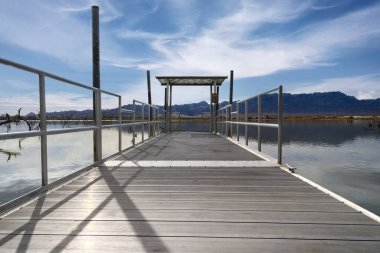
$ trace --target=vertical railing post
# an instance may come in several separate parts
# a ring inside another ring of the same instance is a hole
[[[148,136],[151,137],[154,135],[154,129],[155,125],[153,125],[153,128],[150,122],[152,121],[153,115],[152,116],[153,111],[151,109],[152,102],[151,93],[151,87],[150,76],[150,72],[151,71],[147,70],[147,77],[148,95],[149,113],[149,130]]]
[[[96,127],[95,134],[95,148],[96,152],[95,154],[96,158],[96,162],[98,162],[102,160],[102,137],[101,112],[101,92],[98,88],[96,91],[95,89],[95,123]]]
[[[142,104],[141,107],[141,115],[142,121],[141,125],[142,131],[142,143],[144,140],[144,129],[145,131],[144,127],[145,129],[144,119],[145,121],[144,116],[144,104]]]
[[[213,131],[213,113],[212,98],[212,87],[210,84],[210,133],[214,132]]]
[[[118,134],[118,139],[119,143],[118,145],[119,149],[119,153],[122,149],[122,126],[121,128],[122,120],[122,105],[121,96],[119,96],[118,99],[118,125],[119,123],[118,131],[119,129]]]
[[[133,137],[132,142],[134,147],[136,143],[135,139],[136,133],[136,104],[134,99],[133,101]]]
[[[245,105],[245,120],[244,120],[247,124],[248,120],[248,100],[245,100],[244,107]],[[245,125],[245,144],[248,145],[248,125]]]
[[[40,130],[42,134],[41,137],[41,172],[42,186],[46,186],[48,184],[47,151],[47,140],[46,129],[47,131],[46,122],[46,109],[45,88],[45,74],[43,73],[39,73],[39,91],[40,113]]]
[[[170,96],[169,100],[170,98],[169,111],[169,131],[173,130],[172,129],[172,85],[170,85]]]
[[[217,98],[217,102],[215,106],[216,106],[216,110],[215,108],[216,114],[216,119],[215,128],[215,132],[218,133],[219,127],[218,123],[220,119],[219,110],[219,87],[216,88]]]
[[[232,121],[232,111],[233,95],[233,91],[234,77],[234,73],[232,69],[230,72],[230,86],[229,103],[231,106],[230,105],[228,112],[228,121]],[[228,137],[232,137],[232,131],[233,125],[231,124],[226,126],[228,127]]]
[[[227,138],[229,135],[227,134],[229,134],[228,130],[229,132],[228,125],[228,121],[227,123],[229,115],[229,113],[228,115],[229,111],[228,107],[226,108],[225,109],[225,119],[226,117],[225,121],[226,119],[225,123],[226,121],[225,126],[225,132],[226,130],[225,134]]]
[[[157,113],[156,117],[158,121],[157,124],[158,127],[157,131],[157,135],[159,135],[161,130],[161,121],[160,108],[158,108],[156,112]]]
[[[238,121],[239,123],[239,104],[240,103],[236,102],[236,118],[237,116],[236,120],[237,124],[236,125],[237,141],[239,141],[239,126]]]
[[[261,127],[259,124],[257,129],[258,143],[258,151],[261,151]],[[258,96],[258,122],[260,125],[261,121],[261,96]]]
[[[282,131],[283,117],[283,113],[282,102],[283,104],[282,97],[282,85],[280,85],[278,89],[278,153],[277,162],[278,164],[282,164]]]
[[[153,111],[153,122],[154,120],[153,129],[153,136],[157,135],[156,134],[157,129],[156,116],[156,109],[154,106]]]
[[[170,130],[169,123],[169,83],[168,81],[167,86],[165,90],[165,100],[166,104],[165,104],[166,106],[165,111],[166,109],[165,116],[165,127],[167,134]]]
[[[148,139],[152,136],[154,135],[151,133],[151,128],[152,130],[151,125],[152,118],[151,115],[152,117],[151,112],[151,108],[148,104]]]

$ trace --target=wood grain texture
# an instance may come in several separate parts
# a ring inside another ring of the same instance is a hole
[[[14,212],[0,220],[0,252],[219,252],[377,252],[380,247],[380,225],[367,217],[333,198],[276,167],[163,167],[124,167],[109,163],[113,166],[99,166],[76,180]],[[114,161],[140,160],[157,161],[174,160],[181,161],[191,160],[224,161],[258,161],[260,158],[220,137],[204,133],[173,133],[158,138],[139,147],[114,158]]]

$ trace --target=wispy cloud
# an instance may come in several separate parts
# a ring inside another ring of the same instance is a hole
[[[108,22],[121,17],[121,13],[108,1],[83,0],[77,1],[48,1],[24,1],[21,9],[17,1],[9,1],[2,3],[2,7],[0,11],[1,20],[0,25],[0,40],[15,46],[43,54],[47,56],[55,58],[70,66],[77,67],[90,66],[91,60],[91,22],[87,17],[86,22],[77,14],[86,11],[90,14],[91,5],[96,4],[100,4],[100,14],[101,22]],[[120,46],[116,43],[108,35],[108,31],[102,33],[102,48],[104,55],[108,55],[117,54],[120,50]]]
[[[374,99],[380,97],[380,74],[370,75],[352,76],[340,78],[325,79],[318,82],[309,83],[305,84],[299,84],[299,87],[290,90],[291,93],[304,93],[321,92],[336,91],[340,91],[346,94],[357,97],[359,99]]]
[[[91,22],[89,18],[91,5],[96,4],[100,6],[101,24],[101,57],[103,65],[125,68],[129,71],[151,69],[153,74],[188,75],[226,75],[231,69],[235,70],[236,78],[246,78],[263,76],[286,70],[300,70],[308,68],[329,67],[339,64],[338,59],[342,52],[357,48],[380,47],[377,42],[380,37],[380,3],[343,14],[336,13],[335,17],[309,20],[307,15],[338,7],[315,0],[299,1],[295,0],[257,1],[206,1],[213,4],[211,9],[206,9],[205,1],[169,0],[138,0],[123,1],[98,0],[58,1],[41,0],[39,1],[23,1],[23,9],[18,1],[4,1],[0,10],[0,42],[59,59],[64,65],[91,70]],[[321,82],[309,82],[310,88],[304,87],[293,90],[297,92],[340,90],[361,98],[380,97],[378,76],[364,75],[344,78],[326,79]],[[125,95],[122,103],[129,103],[134,98],[146,100],[146,78],[133,82],[137,75],[128,78],[124,86],[119,84],[119,91]],[[59,98],[49,95],[49,99],[59,101],[50,108],[65,109],[80,104],[91,108],[91,99],[78,98],[72,93],[59,93]],[[194,88],[183,90],[182,96],[175,97],[175,103],[186,103],[209,98],[208,89]],[[36,103],[25,96],[0,97],[3,109],[5,102],[23,101],[26,105]],[[164,21],[170,29],[166,27],[152,31],[152,20],[148,20],[149,16],[162,11],[154,20]],[[163,98],[163,88],[157,85],[152,85],[155,103],[162,104]],[[60,75],[60,66],[54,66],[54,70],[47,70]],[[20,88],[20,82],[8,84],[14,88]],[[311,21],[302,25],[303,20]]]
[[[61,92],[54,91],[56,92],[48,92],[46,95],[46,110],[49,112],[67,110],[77,110],[79,111],[88,109],[92,109],[93,104],[91,95],[86,96],[84,95],[79,95],[73,92],[67,92],[59,91]],[[24,92],[22,93],[17,93],[12,95],[4,96],[0,96],[0,114],[7,113],[11,114],[15,114],[19,108],[23,108],[22,113],[26,114],[30,112],[34,112],[35,113],[39,112],[39,96],[38,92]],[[102,109],[116,108],[118,106],[117,101],[113,96],[102,95]]]
[[[59,4],[57,10],[63,12],[73,13],[80,12],[87,12],[92,8],[90,7],[94,5],[101,6],[100,10],[100,22],[109,22],[114,20],[123,16],[121,12],[114,7],[110,2],[109,0],[78,0],[76,1],[69,1],[71,2],[63,1],[59,1]]]
[[[356,47],[367,47],[373,39],[380,37],[380,29],[377,25],[380,21],[380,4],[353,12],[341,17],[311,25],[287,35],[275,36],[263,36],[259,39],[254,36],[254,32],[268,24],[282,24],[304,16],[315,8],[315,1],[306,1],[301,4],[297,1],[276,1],[269,5],[265,2],[255,2],[243,1],[239,9],[232,14],[213,21],[195,35],[189,36],[173,37],[143,32],[125,32],[126,38],[131,37],[151,38],[150,47],[159,55],[159,59],[147,62],[140,67],[155,69],[160,72],[182,74],[196,73],[205,74],[217,74],[226,73],[231,69],[235,69],[238,74],[237,77],[252,77],[266,75],[285,70],[310,68],[324,66],[333,65],[338,50]]]

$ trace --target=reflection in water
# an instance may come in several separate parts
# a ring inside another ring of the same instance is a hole
[[[380,149],[380,133],[376,130],[368,130],[368,121],[362,121],[345,122],[341,121],[318,121],[312,122],[285,122],[284,127],[283,158],[283,162],[296,167],[298,173],[375,213],[380,214],[380,198],[378,194],[380,191],[380,165],[380,158],[378,154]],[[277,157],[277,129],[262,129],[263,137],[262,151],[274,157]],[[250,131],[254,137],[248,145],[253,148],[257,148],[257,127],[251,127]],[[240,128],[240,136],[244,134],[244,128]],[[240,143],[245,143],[244,137],[241,136]]]
[[[380,190],[380,158],[378,154],[380,149],[380,135],[378,129],[368,130],[368,121],[308,121],[304,122],[284,122],[284,131],[283,161],[298,168],[296,172],[333,191],[373,212],[380,214],[380,198],[378,194]],[[17,156],[12,156],[8,162],[8,155],[0,153],[1,184],[0,189],[0,202],[4,202],[30,190],[39,187],[41,181],[40,162],[40,141],[38,137],[24,139],[19,150],[19,140],[0,141],[0,149],[22,153]],[[92,163],[92,131],[52,136],[48,136],[49,154],[48,158],[49,176],[50,182],[56,179],[69,174]],[[263,152],[276,158],[277,152],[277,129],[262,128]],[[118,129],[103,129],[103,158],[118,151]],[[172,124],[173,130],[192,131],[209,131],[209,122],[182,122]],[[132,145],[132,133],[128,132],[128,126],[122,129],[122,137],[123,149]],[[257,148],[257,127],[249,127],[249,147]],[[140,142],[142,138],[142,127],[136,127],[136,142]],[[244,136],[244,125],[239,130],[241,143],[245,143]],[[143,130],[146,139],[148,135],[147,127]],[[236,127],[233,132],[236,138]],[[219,126],[223,132],[223,126]]]
[[[0,141],[0,149],[8,153],[0,152],[0,169],[1,173],[0,180],[0,204],[40,187],[41,183],[40,141],[40,137],[29,137],[21,140],[15,139]],[[93,131],[80,132],[47,136],[48,154],[48,175],[49,183],[72,173],[93,163]],[[118,129],[103,129],[103,158],[118,152]],[[132,134],[128,133],[128,128],[122,128],[123,149],[127,148],[131,146]],[[11,127],[13,131],[26,131],[25,127],[19,126],[16,128]],[[141,137],[141,133],[137,133],[137,142]],[[55,128],[61,128],[61,124],[57,124]],[[75,125],[74,127],[80,127],[84,125]],[[54,128],[53,124],[49,127]]]

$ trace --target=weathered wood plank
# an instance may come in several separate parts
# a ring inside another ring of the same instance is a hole
[[[27,222],[22,234],[35,234],[65,235],[73,232],[77,235],[87,236],[92,235],[133,236],[157,236],[158,234],[162,237],[201,237],[250,238],[273,239],[281,239],[285,238],[292,239],[335,240],[376,240],[380,241],[380,232],[379,225],[375,226],[367,225],[351,225],[313,224],[312,228],[309,224],[284,224],[262,223],[236,223],[208,222],[206,227],[203,222],[177,222],[149,221],[148,225],[146,221],[85,221],[41,220],[32,220]],[[22,220],[4,220],[0,229],[0,233],[11,234],[17,234],[17,230],[26,223]],[[54,230],[50,229],[54,226]]]
[[[257,194],[249,193],[208,193],[204,192],[200,193],[159,193],[155,192],[133,193],[100,193],[76,192],[71,196],[63,192],[56,191],[52,194],[47,195],[45,199],[48,200],[63,200],[68,197],[72,201],[79,201],[98,200],[100,201],[111,198],[120,199],[131,199],[132,201],[145,200],[145,201],[154,200],[168,201],[175,200],[210,201],[208,200],[227,201],[261,201],[272,202],[276,201],[280,202],[284,201],[287,202],[291,201],[322,202],[336,202],[338,201],[323,193],[311,194],[305,194],[301,193],[297,194],[277,193],[255,193]]]
[[[258,202],[230,201],[218,201],[214,200],[198,201],[173,200],[169,201],[152,200],[146,201],[136,201],[126,200],[122,202],[119,202],[115,199],[111,199],[107,204],[102,206],[103,209],[123,209],[127,210],[134,209],[146,209],[155,210],[159,209],[164,210],[216,210],[236,210],[267,211],[292,211],[305,212],[309,211],[318,212],[352,212],[356,213],[356,211],[342,203],[336,202],[321,202],[316,205],[316,203],[311,202]],[[51,207],[54,210],[58,205],[60,209],[88,209],[92,210],[96,205],[100,205],[101,201],[70,201],[66,202],[58,201],[45,200],[41,203],[36,201],[25,207],[25,209],[41,209],[41,211],[50,211]]]
[[[273,186],[259,187],[252,187],[247,186],[243,187],[237,186],[130,186],[122,187],[113,185],[115,186],[92,186],[83,191],[85,193],[108,193],[106,192],[120,193],[157,192],[158,193],[168,192],[175,193],[186,193],[196,192],[219,193],[290,193],[288,194],[297,193],[304,193],[302,194],[311,193],[321,193],[318,189],[312,187],[304,186],[286,186],[278,187],[280,186],[271,187]],[[76,192],[81,189],[81,186],[75,186],[67,185],[56,191],[56,193],[61,193],[65,192],[70,193]]]
[[[94,252],[98,253],[107,252],[200,252],[217,253],[238,252],[245,253],[260,252],[283,253],[284,251],[295,252],[332,252],[337,253],[378,252],[380,245],[380,241],[366,241],[334,240],[300,240],[278,239],[257,239],[235,238],[209,238],[195,237],[191,238],[167,237],[139,237],[117,236],[87,236],[65,235],[41,235],[25,236],[19,235],[14,237],[1,247],[5,252],[16,252],[17,247],[26,252],[46,252],[54,249],[55,252],[61,251],[68,252]],[[4,239],[7,235],[0,235],[0,240]]]
[[[117,220],[161,221],[212,222],[256,222],[279,223],[316,223],[339,224],[374,224],[374,222],[360,213],[336,213],[314,212],[291,212],[255,211],[224,211],[214,210],[210,211],[206,210],[108,210],[104,210],[95,205],[94,210],[80,209],[59,209],[49,212],[40,214],[29,209],[22,209],[4,218],[5,219],[47,219],[70,220]]]
[[[220,185],[229,186],[258,186],[256,187],[265,186],[302,186],[309,185],[304,182],[300,180],[268,180],[262,181],[251,179],[199,179],[195,180],[187,179],[183,179],[169,180],[165,179],[155,180],[141,180],[137,178],[132,181],[128,183],[128,186],[153,186],[170,185],[175,186],[188,185],[192,186],[201,185],[205,185],[207,186],[212,185],[216,186]],[[99,180],[93,179],[86,179],[80,178],[67,185],[84,186],[88,185],[95,186],[117,186],[125,182],[125,180],[118,180],[116,177],[116,182],[112,182],[106,181],[99,177]]]
[[[0,220],[0,251],[11,252],[47,252],[158,252],[316,252],[377,252],[380,247],[380,225],[367,217],[278,168],[212,167],[153,167],[143,168],[106,166],[100,166],[76,180]],[[262,159],[218,136],[207,134],[175,133],[167,135],[145,144],[134,150],[114,158],[114,160],[146,160],[153,161],[176,160],[179,164],[184,160],[212,160],[214,165],[223,160],[237,160],[248,161]]]

